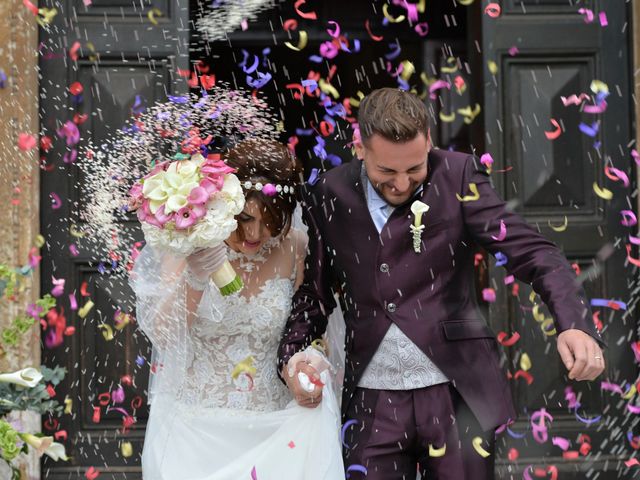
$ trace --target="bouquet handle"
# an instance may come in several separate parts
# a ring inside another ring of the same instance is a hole
[[[243,288],[243,283],[241,278],[235,271],[229,261],[227,259],[219,269],[211,274],[211,278],[220,291],[223,296],[227,296],[239,291]]]

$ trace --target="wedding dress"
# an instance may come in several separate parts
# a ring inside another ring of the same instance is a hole
[[[147,480],[335,480],[344,478],[340,439],[340,414],[329,369],[321,373],[321,380],[325,384],[321,405],[314,409],[299,407],[278,377],[276,351],[290,310],[296,272],[293,232],[278,245],[270,244],[262,254],[248,258],[230,251],[230,261],[245,282],[244,290],[224,298],[213,284],[196,285],[186,269],[184,261],[145,247],[137,260],[131,276],[131,283],[137,297],[137,322],[153,344],[151,381],[149,391],[151,406],[142,458],[143,478]]]

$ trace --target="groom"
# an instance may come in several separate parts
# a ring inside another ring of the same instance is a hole
[[[346,361],[342,403],[343,420],[349,423],[344,440],[345,467],[367,472],[366,479],[415,479],[417,467],[426,478],[493,479],[494,429],[516,417],[496,338],[477,309],[473,280],[474,256],[477,245],[507,258],[506,269],[521,281],[531,284],[552,312],[558,334],[557,349],[572,379],[593,380],[604,370],[604,361],[585,295],[573,271],[557,247],[532,229],[497,196],[483,167],[472,155],[431,149],[426,106],[417,96],[400,90],[385,88],[371,92],[361,103],[358,117],[361,141],[355,146],[358,159],[328,172],[314,185],[306,187],[304,212],[309,231],[309,249],[303,283],[294,296],[292,312],[285,329],[279,350],[280,370],[294,396],[302,406],[316,406],[322,396],[320,387],[309,394],[285,367],[292,355],[324,334],[329,313],[335,308],[334,291],[341,295],[346,327]],[[421,219],[422,230],[411,206],[417,200],[430,207]],[[309,365],[298,363],[291,370],[313,373]]]

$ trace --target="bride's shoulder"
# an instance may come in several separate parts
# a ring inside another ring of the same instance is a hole
[[[306,250],[308,242],[308,238],[307,233],[302,230],[292,227],[287,235],[290,239],[291,243],[294,248],[296,252],[300,252],[304,253]]]
[[[308,239],[307,235],[304,231],[292,227],[287,234],[282,240],[280,247],[283,252],[289,252],[293,253],[295,257],[307,255],[306,254]]]

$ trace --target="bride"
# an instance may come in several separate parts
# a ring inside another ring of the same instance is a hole
[[[151,406],[142,459],[144,480],[283,480],[336,480],[344,477],[339,434],[340,414],[332,383],[331,367],[322,354],[310,347],[306,352],[320,376],[313,381],[324,384],[320,405],[315,408],[306,408],[297,404],[278,377],[276,353],[283,328],[290,311],[292,296],[301,281],[306,247],[306,234],[290,226],[296,203],[293,188],[298,175],[294,159],[283,144],[261,140],[246,140],[226,154],[226,162],[235,169],[245,191],[246,205],[238,218],[238,228],[222,246],[201,250],[183,260],[145,246],[131,274],[131,283],[137,297],[137,319],[140,327],[153,343],[152,372],[149,393]],[[224,298],[208,279],[227,257],[244,282],[244,289]]]

